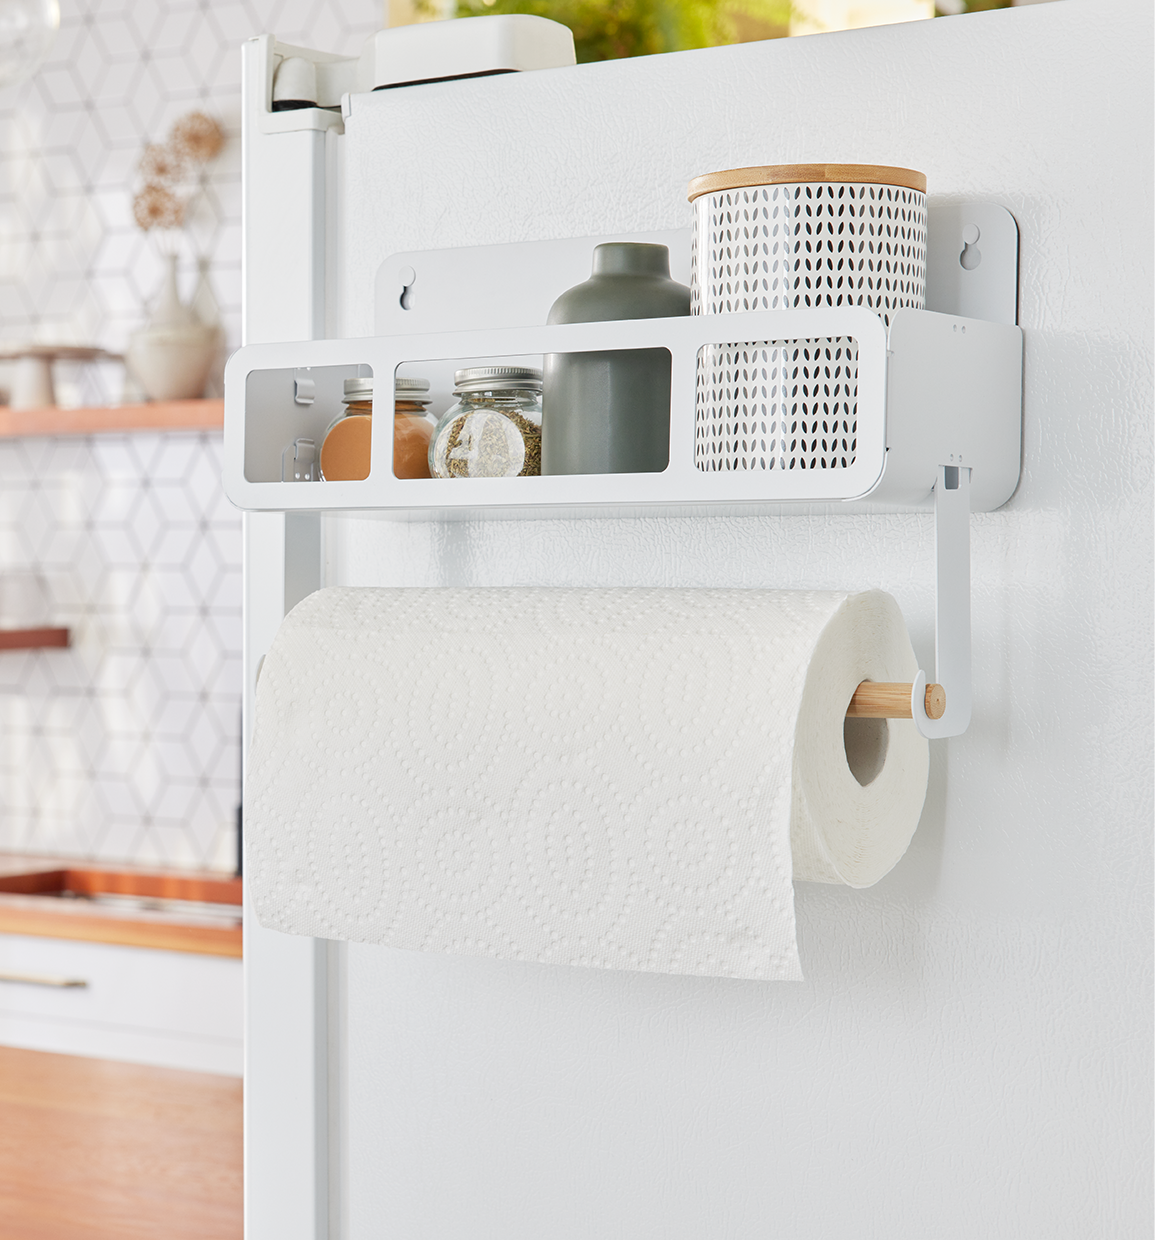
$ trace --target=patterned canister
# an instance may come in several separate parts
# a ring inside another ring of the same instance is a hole
[[[812,164],[745,168],[699,176],[688,185],[695,212],[692,275],[692,314],[711,314],[755,310],[860,305],[877,312],[887,325],[896,309],[925,306],[926,248],[926,177],[905,168],[841,164]],[[694,462],[701,470],[843,469],[852,465],[857,453],[857,342],[851,336],[707,345],[699,360]]]

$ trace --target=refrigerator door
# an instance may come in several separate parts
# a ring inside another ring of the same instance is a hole
[[[905,864],[872,891],[798,890],[799,936],[808,981],[798,987],[604,973],[292,939],[249,925],[248,1234],[252,1240],[540,1240],[983,1236],[996,1240],[1146,1233],[1149,1195],[1137,1168],[1150,1131],[1146,1105],[1123,1074],[1147,1027],[1141,849],[1147,826],[1128,802],[1147,759],[1139,746],[1124,617],[1148,571],[1137,479],[1152,447],[1138,415],[1147,401],[1150,215],[1138,157],[1150,84],[1151,8],[1139,0],[1108,6],[1074,0],[931,21],[350,96],[338,126],[295,146],[309,200],[292,199],[293,176],[270,182],[254,231],[299,219],[305,250],[287,233],[265,244],[263,263],[294,262],[313,291],[306,311],[272,265],[251,341],[375,336],[409,284],[421,314],[421,284],[402,278],[410,256],[461,247],[688,230],[688,179],[723,168],[832,159],[902,165],[926,172],[932,197],[996,201],[1019,220],[1023,245],[1019,319],[1028,332],[1027,469],[1012,501],[974,522],[972,553],[983,582],[972,603],[980,702],[974,730],[934,755],[931,803]],[[933,663],[933,523],[926,513],[481,520],[469,513],[411,521],[362,512],[247,516],[247,691],[283,610],[318,585],[625,585],[888,589],[903,605],[922,666]],[[968,286],[950,268],[943,287]]]

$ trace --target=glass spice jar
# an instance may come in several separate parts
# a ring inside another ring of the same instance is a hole
[[[456,370],[454,395],[459,399],[440,419],[430,443],[430,473],[434,478],[538,476],[541,472],[542,372],[539,368],[512,366],[485,366]]]
[[[319,466],[322,480],[365,480],[369,476],[373,379],[368,376],[344,380],[343,391],[344,412],[335,419],[328,428],[321,448]],[[393,452],[394,475],[400,479],[429,478],[428,454],[433,428],[427,416],[429,381],[425,379],[396,377]]]
[[[431,386],[427,379],[395,377],[395,400],[393,466],[395,476],[401,479],[430,478],[429,451],[434,425],[429,416],[430,399],[425,396]]]

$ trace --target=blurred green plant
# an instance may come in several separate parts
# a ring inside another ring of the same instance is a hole
[[[935,0],[936,8],[936,16],[947,16],[1012,7],[1012,0]]]
[[[455,17],[521,13],[544,17],[564,24],[573,31],[578,63],[582,63],[715,46],[788,34],[794,0],[455,0]],[[935,0],[937,14],[942,15],[1010,7],[1011,0]],[[415,10],[436,17],[437,0],[415,0]]]
[[[772,33],[787,33],[793,0],[489,0],[456,0],[456,17],[519,13],[545,17],[568,26],[573,32],[578,62],[582,63],[729,44],[739,40],[739,26],[754,24]]]

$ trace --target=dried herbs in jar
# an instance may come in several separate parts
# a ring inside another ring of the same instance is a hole
[[[542,372],[534,367],[489,366],[461,369],[454,374],[457,403],[442,416],[432,436],[429,461],[433,478],[477,477],[507,477],[539,475],[541,462]]]

